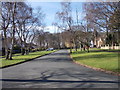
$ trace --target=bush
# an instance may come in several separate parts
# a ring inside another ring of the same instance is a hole
[[[21,47],[17,45],[15,45],[13,49],[13,54],[17,53],[21,53]]]
[[[5,56],[5,48],[2,48],[2,56]]]

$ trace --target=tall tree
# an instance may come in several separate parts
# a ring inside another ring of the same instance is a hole
[[[12,21],[11,19],[12,23],[12,40],[10,50],[10,55],[9,59],[12,60],[13,49],[14,47],[15,36],[16,26],[16,11],[17,13],[16,8],[16,2],[13,2],[12,5],[13,7],[11,11],[12,16],[11,17]]]
[[[115,13],[119,11],[119,9],[117,9],[118,5],[118,2],[92,2],[90,3],[85,3],[84,5],[84,9],[86,13],[86,20],[89,20],[87,21],[91,23],[89,24],[93,24],[95,29],[93,29],[95,33],[98,29],[99,30],[103,32],[106,32],[106,36],[109,37],[109,33],[115,32],[113,31],[116,30],[112,28],[116,25],[112,25],[111,23],[111,27],[109,23],[113,21],[114,20],[116,19],[111,20],[113,19],[111,18],[115,18]],[[110,31],[113,30],[112,32]],[[119,22],[118,20],[117,22]],[[113,29],[110,29],[111,28]]]
[[[4,38],[5,48],[5,52],[6,56],[5,54],[7,60],[8,58],[9,60],[9,53],[8,49],[7,36],[7,29],[9,28],[11,15],[11,4],[7,2],[2,2],[2,6],[1,4],[2,8],[1,16],[2,18],[2,22],[1,26],[3,31]]]
[[[27,55],[27,39],[30,32],[30,29],[35,21],[34,19],[33,21],[32,12],[32,8],[28,6],[23,2],[21,3],[20,4],[18,10],[18,16],[17,23],[18,27],[17,31],[19,38],[21,42],[21,48],[22,54],[23,56],[26,52]]]
[[[62,11],[56,13],[58,17],[61,22],[60,28],[63,30],[69,30],[70,35],[69,39],[70,37],[70,42],[69,40],[70,46],[70,53],[72,53],[72,43],[73,41],[72,34],[73,36],[72,31],[72,27],[73,23],[72,14],[71,3],[69,2],[63,2],[61,3]]]

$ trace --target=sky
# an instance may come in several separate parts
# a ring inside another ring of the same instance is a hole
[[[54,33],[55,31],[53,26],[52,25],[52,24],[55,20],[55,14],[56,12],[61,10],[61,6],[60,2],[26,2],[30,5],[31,5],[32,8],[36,9],[37,7],[41,7],[43,12],[44,12],[46,16],[45,17],[44,21],[46,25],[46,28],[48,28],[44,31],[50,31],[48,32]],[[76,17],[76,8],[77,10],[79,15],[79,19],[81,19],[83,15],[82,8],[82,2],[73,2],[71,3],[72,11],[72,16],[75,21]]]

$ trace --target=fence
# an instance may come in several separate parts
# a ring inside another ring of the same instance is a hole
[[[101,49],[120,49],[120,46],[111,46],[107,45],[109,46],[102,46]]]

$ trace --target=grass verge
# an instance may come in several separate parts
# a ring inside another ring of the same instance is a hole
[[[118,52],[105,52],[101,50],[102,51],[99,51],[96,49],[93,50],[92,48],[92,51],[88,53],[85,51],[73,51],[73,53],[71,55],[74,61],[81,64],[87,65],[92,67],[99,68],[106,70],[115,72],[120,73],[120,69],[118,63]]]
[[[32,52],[27,55],[17,55],[17,56],[15,55],[13,56],[13,60],[5,60],[5,58],[0,59],[0,68],[4,67],[15,64],[19,63],[24,62],[31,59],[44,55],[57,51],[55,50],[53,51],[44,51]]]

